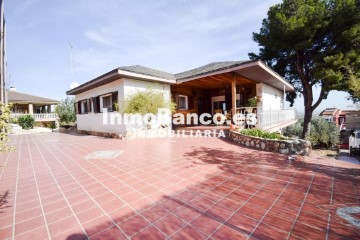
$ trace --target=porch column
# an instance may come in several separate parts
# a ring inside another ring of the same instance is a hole
[[[236,112],[236,77],[235,72],[233,75],[231,87],[232,95],[232,115],[233,117]]]
[[[33,104],[29,103],[28,107],[28,111],[30,115],[33,115]]]

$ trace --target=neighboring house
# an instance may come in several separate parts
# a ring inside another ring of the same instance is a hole
[[[360,111],[354,110],[343,110],[336,108],[327,108],[319,114],[321,117],[328,122],[332,122],[336,124],[339,128],[339,130],[343,130],[347,129],[351,130],[360,129]]]
[[[341,114],[341,110],[337,108],[327,108],[321,112],[320,115],[324,120],[328,122],[332,122],[339,126],[344,122],[344,116],[345,115]]]
[[[12,118],[17,118],[22,115],[26,115],[29,114],[33,116],[35,120],[39,122],[56,121],[56,115],[54,112],[55,106],[60,102],[57,100],[51,99],[32,95],[24,93],[17,92],[15,88],[11,87],[7,92],[8,102],[12,104],[12,115],[11,113]]]
[[[355,130],[360,130],[360,111],[358,110],[343,110],[342,113],[344,114],[345,118],[346,129]]]
[[[144,90],[150,87],[161,92],[168,98],[173,98],[177,105],[176,113],[195,113],[199,114],[206,113],[213,114],[220,111],[224,114],[239,113],[246,113],[253,112],[245,107],[248,99],[257,96],[259,100],[256,109],[256,127],[273,131],[277,131],[295,122],[295,110],[284,109],[284,92],[295,92],[292,85],[287,82],[280,76],[261,61],[233,61],[229,62],[217,62],[174,75],[169,73],[141,66],[128,66],[115,69],[75,88],[67,91],[67,95],[75,95],[77,114],[77,126],[79,130],[91,133],[97,132],[123,134],[130,130],[129,126],[103,124],[103,117],[101,113],[105,107],[112,112],[114,101],[121,102],[134,92]]]

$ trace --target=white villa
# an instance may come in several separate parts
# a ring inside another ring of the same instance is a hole
[[[251,114],[257,119],[253,127],[271,131],[277,131],[296,122],[294,109],[284,109],[285,98],[285,92],[294,92],[294,87],[261,61],[231,61],[210,63],[204,66],[177,74],[173,74],[137,65],[120,67],[67,91],[67,95],[75,95],[78,130],[93,134],[100,133],[107,133],[125,135],[131,127],[124,125],[103,124],[103,110],[114,111],[114,102],[121,102],[132,93],[145,90],[150,87],[161,92],[168,98],[173,98],[177,105],[176,113],[186,114],[188,113],[207,114],[223,113],[227,118],[234,113],[241,113],[245,116]],[[254,110],[247,107],[248,98],[257,97],[257,105]],[[247,127],[246,120],[242,126],[236,126],[240,128]],[[231,125],[231,120],[226,122]]]
[[[57,121],[57,116],[54,112],[55,108],[60,102],[60,101],[43,97],[33,95],[16,91],[16,88],[12,87],[7,91],[7,101],[12,104],[12,109],[11,118],[15,119],[23,115],[33,115],[35,122],[50,122]]]

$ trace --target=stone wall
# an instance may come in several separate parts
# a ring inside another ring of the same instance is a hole
[[[253,148],[272,152],[276,152],[284,154],[292,154],[306,156],[310,154],[311,150],[311,142],[299,139],[293,140],[280,140],[266,139],[257,137],[247,136],[235,131],[230,131],[229,138],[233,141],[242,145]]]

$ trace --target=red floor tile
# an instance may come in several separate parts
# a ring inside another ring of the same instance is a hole
[[[22,212],[18,212],[16,215],[16,222],[22,222],[30,219],[36,217],[43,215],[42,210],[40,206],[39,207],[33,208]],[[2,225],[5,226],[7,225]]]
[[[90,221],[82,225],[85,230],[87,235],[90,237],[91,237],[104,231],[105,230],[110,228],[114,226],[113,222],[107,217],[105,216],[103,216],[96,219]]]
[[[279,229],[273,227],[265,224],[261,223],[254,231],[251,236],[256,238],[257,239],[271,239],[276,240],[287,239],[288,237],[288,232],[279,231]],[[280,222],[279,224],[281,224]]]
[[[295,237],[311,239],[324,239],[326,236],[326,226],[325,228],[320,230],[320,229],[303,224],[299,222],[296,222],[294,227],[291,232],[291,235],[295,236]]]
[[[50,234],[55,239],[84,239],[88,237],[95,239],[108,238],[113,235],[120,239],[131,236],[140,239],[147,235],[156,238],[165,238],[172,234],[171,238],[208,239],[241,238],[256,239],[271,238],[283,239],[290,230],[289,239],[314,238],[324,238],[328,230],[329,239],[356,239],[360,237],[359,230],[336,215],[337,208],[358,205],[358,184],[357,177],[360,173],[360,166],[315,155],[300,159],[292,164],[284,164],[285,155],[247,149],[220,139],[209,139],[205,141],[189,138],[178,138],[173,142],[169,139],[146,139],[127,141],[86,136],[78,136],[55,133],[22,136],[11,136],[17,148],[22,144],[21,150],[11,155],[12,159],[5,164],[0,180],[0,191],[9,190],[10,194],[7,198],[8,206],[0,209],[0,238],[12,238],[12,229],[14,209],[16,201],[16,220],[15,233],[17,237],[40,236],[46,227],[40,206],[41,199]],[[102,159],[85,160],[84,157],[96,151],[122,149],[123,153],[115,159]],[[330,230],[326,222],[331,213]],[[18,166],[17,159],[19,152],[21,157]],[[74,211],[78,218],[77,220],[70,209]],[[115,221],[121,229],[113,225]],[[123,236],[123,230],[129,234]],[[78,220],[85,224],[80,226]],[[33,173],[35,169],[36,181]]]
[[[73,214],[70,208],[69,207],[65,207],[65,208],[60,209],[56,211],[49,213],[45,215],[47,223],[48,224],[50,224],[58,221],[68,217],[72,216]]]
[[[151,224],[139,214],[136,215],[127,219],[119,224],[119,225],[123,231],[127,234],[125,235],[131,236],[141,231],[145,228]]]
[[[206,235],[202,233],[198,230],[191,226],[186,226],[170,237],[175,240],[180,239],[178,240],[193,239],[206,239],[207,237]]]
[[[66,231],[66,230],[74,228],[79,226],[79,224],[74,216],[70,216],[66,218],[64,218],[58,221],[48,225],[49,231],[51,236],[55,236],[61,233]]]
[[[247,234],[250,234],[256,226],[258,223],[259,222],[239,212],[237,212],[225,223],[227,226],[235,228]]]
[[[12,226],[9,226],[5,227],[0,227],[0,239],[7,239],[12,237],[13,232],[13,228]]]
[[[17,223],[15,225],[15,236],[19,235],[37,228],[41,227],[45,225],[44,217],[42,215],[19,223]]]
[[[228,225],[223,225],[220,229],[215,232],[211,237],[213,239],[239,239],[239,240],[248,238],[248,234],[245,233],[235,228],[227,226]]]
[[[191,222],[191,226],[196,227],[194,228],[198,229],[209,236],[210,236],[223,224],[217,220],[210,217],[211,216],[203,215],[202,215],[200,216]]]
[[[131,238],[131,239],[135,240],[152,239],[165,239],[165,235],[159,230],[152,226],[149,226],[138,233]]]
[[[243,208],[242,206],[238,212],[258,221],[264,216],[267,211],[267,209],[262,208],[257,205],[249,203],[248,203],[243,206]]]
[[[90,221],[98,218],[104,215],[104,212],[98,207],[94,207],[89,209],[88,209],[80,213],[76,214],[76,216],[82,225]]]
[[[150,222],[153,223],[166,216],[169,214],[169,211],[166,210],[159,205],[155,205],[150,208],[147,209],[142,212],[141,211],[141,215],[145,218]]]
[[[122,231],[117,227],[111,227],[97,234],[92,237],[91,236],[91,240],[99,240],[112,239],[121,240],[126,239],[126,237]]]
[[[164,233],[169,236],[173,235],[174,233],[186,225],[186,224],[182,219],[177,216],[173,214],[169,214],[155,223],[156,228],[157,228]]]
[[[15,239],[17,240],[21,240],[38,239],[47,239],[49,238],[48,233],[45,226],[42,226],[40,227],[16,236]]]

